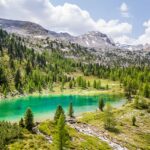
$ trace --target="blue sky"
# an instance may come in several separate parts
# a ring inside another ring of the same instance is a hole
[[[116,43],[118,42],[124,44],[143,44],[150,43],[150,0],[0,0],[0,17],[3,18],[28,21],[37,23],[41,25],[45,28],[53,31],[60,32],[67,32],[73,35],[80,35],[86,33],[90,31],[98,31],[106,34],[113,39]]]
[[[97,20],[100,18],[102,18],[106,20],[117,19],[118,19],[121,21],[123,21],[128,22],[132,24],[134,28],[133,27],[133,32],[132,34],[135,38],[140,35],[144,32],[143,23],[145,21],[149,19],[150,19],[150,0],[50,0],[55,6],[60,5],[62,5],[67,2],[68,3],[77,4],[82,9],[84,9],[88,11],[95,20]],[[132,15],[128,18],[122,17],[122,16],[119,9],[121,5],[124,1],[128,6],[130,15]]]

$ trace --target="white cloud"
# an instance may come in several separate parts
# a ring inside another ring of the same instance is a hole
[[[129,44],[134,42],[134,39],[130,38],[129,36],[131,35],[132,31],[132,25],[126,22],[121,22],[118,20],[111,20],[107,21],[103,19],[100,19],[97,21],[94,20],[87,11],[83,10],[78,6],[73,4],[66,3],[63,5],[59,5],[55,6],[48,0],[0,0],[0,17],[3,18],[13,19],[20,20],[25,20],[35,22],[50,30],[53,30],[59,32],[61,31],[66,32],[76,35],[85,33],[89,31],[100,31],[107,34],[112,37],[115,42],[118,42],[125,43]],[[149,41],[150,25],[150,21],[148,21],[144,23],[145,31],[145,33],[139,37],[138,41],[142,42]],[[128,13],[128,6],[124,3],[123,3],[120,8],[120,12]]]
[[[122,16],[124,17],[128,17],[126,18],[130,17],[128,10],[128,7],[126,3],[124,2],[123,2],[120,7],[120,11]]]
[[[135,39],[134,39],[128,36],[124,35],[119,37],[118,36],[115,40],[117,44],[118,42],[122,44],[134,45],[135,43]]]
[[[144,21],[143,26],[148,27],[150,27],[150,20],[149,20],[145,22]]]
[[[118,21],[120,20],[111,20],[107,22],[105,20],[101,19],[97,22],[97,27],[100,31],[105,33],[115,38],[116,37],[122,36],[128,34],[132,32],[132,25],[128,23],[122,23]]]
[[[140,35],[137,41],[137,43],[145,44],[148,43],[150,44],[150,20],[149,20],[145,22],[144,21],[143,25],[145,28],[144,34]]]
[[[5,18],[24,20],[32,21],[40,24],[46,28],[51,30],[68,32],[76,35],[84,33],[89,31],[96,30],[103,32],[107,34],[113,38],[125,35],[131,32],[132,28],[131,24],[125,23],[121,23],[117,20],[111,20],[107,22],[105,20],[101,19],[97,21],[94,21],[88,12],[73,4],[66,3],[63,5],[53,6],[51,2],[48,0],[1,0],[0,3],[0,17]]]
[[[93,20],[88,12],[81,9],[76,5],[66,3],[63,5],[53,6],[49,0],[4,0],[0,1],[0,17],[5,18],[15,19],[32,21],[40,24],[46,28],[57,31],[64,31],[69,32],[75,34],[80,34],[86,32],[90,30],[94,30],[95,28],[95,21]]]
[[[128,8],[127,4],[123,2],[120,7],[120,10],[123,12],[128,12]]]
[[[101,19],[97,22],[97,29],[102,32],[107,34],[108,35],[112,37],[115,42],[119,42],[125,44],[129,44],[130,42],[130,45],[133,41],[134,40],[130,40],[132,39],[127,36],[130,35],[132,32],[132,25],[128,23],[124,22],[124,23],[118,21],[120,20],[111,20],[107,22],[105,20]]]
[[[119,43],[128,44],[134,45],[143,44],[150,44],[150,20],[146,21],[143,23],[143,25],[145,28],[144,33],[143,34],[138,36],[137,39],[133,38],[132,38],[129,36],[121,36],[123,37],[120,36],[117,40],[117,38],[114,40],[121,42]]]

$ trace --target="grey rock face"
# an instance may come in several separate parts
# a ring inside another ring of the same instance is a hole
[[[26,36],[26,35],[36,37],[43,38],[48,37],[54,40],[54,39],[61,40],[73,43],[76,43],[82,46],[90,48],[103,49],[114,48],[115,46],[115,44],[107,35],[100,32],[92,31],[88,33],[78,36],[73,36],[67,33],[59,33],[52,31],[47,30],[41,26],[35,23],[24,21],[9,20],[5,19],[0,19],[0,27],[4,29],[8,32],[11,33],[15,33]]]
[[[143,44],[137,45],[127,45],[118,43],[114,43],[112,39],[105,34],[102,33],[97,31],[91,31],[85,34],[77,36],[73,36],[67,33],[63,33],[63,32],[58,33],[53,31],[48,30],[44,28],[38,24],[26,21],[11,20],[5,19],[0,18],[0,28],[2,28],[8,32],[11,33],[16,33],[23,36],[30,36],[33,38],[44,38],[48,37],[52,40],[55,40],[68,42],[75,43],[88,48],[94,49],[97,51],[108,50],[112,50],[119,49],[124,50],[137,51],[141,50],[146,51],[150,51],[150,44],[141,45]]]
[[[0,27],[4,29],[8,32],[13,33],[17,33],[21,35],[21,34],[24,35],[48,35],[49,31],[45,29],[41,26],[35,23],[24,21],[9,20],[5,19],[0,19]]]
[[[94,31],[90,31],[92,32],[89,32],[86,34],[76,37],[73,42],[77,43],[83,46],[93,48],[100,48],[104,49],[107,48],[111,48],[115,47],[115,44],[107,35],[100,32]]]

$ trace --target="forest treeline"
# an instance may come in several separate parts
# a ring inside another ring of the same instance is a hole
[[[5,30],[0,29],[0,93],[6,97],[9,94],[13,95],[18,94],[31,93],[37,91],[41,92],[43,88],[44,89],[52,89],[54,83],[62,84],[62,88],[65,83],[69,82],[69,87],[78,86],[85,88],[90,87],[90,83],[82,78],[75,79],[74,77],[70,75],[72,72],[76,72],[78,71],[83,72],[86,77],[92,75],[96,76],[100,78],[110,79],[116,81],[120,81],[120,85],[124,87],[126,95],[130,99],[131,95],[138,94],[148,98],[150,97],[150,66],[140,66],[116,67],[112,67],[99,64],[89,64],[71,59],[65,57],[60,49],[44,50],[40,52],[37,51],[32,48],[28,48],[27,44],[24,42],[24,38],[17,36],[13,34],[8,34]],[[100,89],[100,83],[95,84],[95,88]]]

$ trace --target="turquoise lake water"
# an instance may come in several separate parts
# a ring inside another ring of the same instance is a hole
[[[36,120],[44,120],[49,118],[53,118],[55,111],[58,105],[62,105],[62,107],[64,108],[66,115],[67,113],[69,104],[70,104],[71,101],[73,103],[74,113],[75,116],[81,115],[82,113],[90,111],[96,111],[96,110],[98,107],[98,101],[100,97],[104,98],[105,103],[109,103],[114,107],[119,107],[123,105],[126,101],[125,98],[124,98],[120,96],[104,95],[94,96],[86,96],[68,95],[61,95],[57,96],[37,96],[21,97],[16,99],[10,100],[4,100],[0,101],[0,120],[11,121],[16,121],[20,120],[21,117],[23,117],[26,110],[29,106],[31,108],[34,114],[35,121]]]

